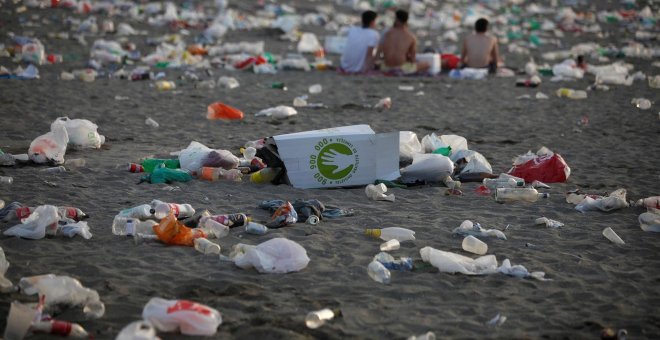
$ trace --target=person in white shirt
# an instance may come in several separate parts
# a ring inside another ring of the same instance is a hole
[[[354,27],[350,28],[347,39],[347,44],[341,58],[340,62],[342,70],[349,73],[359,73],[369,71],[374,69],[374,53],[379,43],[380,35],[374,28],[376,23],[377,13],[370,11],[365,11],[362,15],[362,27]]]

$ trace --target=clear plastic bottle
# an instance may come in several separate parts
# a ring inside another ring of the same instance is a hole
[[[261,184],[268,183],[272,181],[281,173],[282,169],[280,168],[264,168],[250,175],[250,181],[254,183]]]
[[[12,184],[13,182],[13,178],[8,176],[0,176],[0,184]]]
[[[398,250],[400,247],[400,242],[396,239],[392,239],[380,245],[380,250],[383,251],[389,251]]]
[[[160,219],[164,218],[171,212],[179,219],[187,218],[193,216],[196,210],[189,204],[184,204],[170,203],[160,202],[155,204],[153,210],[153,214],[155,218]]]
[[[201,172],[200,178],[205,180],[214,181],[221,179],[239,182],[242,180],[242,173],[237,169],[226,170],[222,168],[202,167]]]
[[[496,191],[495,200],[500,203],[509,202],[519,201],[532,202],[536,202],[540,198],[546,198],[550,195],[546,193],[539,193],[536,189],[532,188],[498,188]]]
[[[614,243],[618,245],[622,245],[626,243],[614,232],[614,230],[610,227],[608,227],[603,230],[602,234],[609,240]]]
[[[137,234],[135,233],[153,234],[153,226],[159,224],[152,220],[140,221],[139,219],[130,217],[125,217],[117,215],[113,221],[112,227],[112,231],[114,235],[126,236],[131,236]]]
[[[216,238],[221,238],[227,236],[229,232],[230,227],[210,218],[204,218],[203,224],[201,222],[202,227],[201,228],[205,231],[207,235],[212,235]],[[200,218],[200,222],[202,221]]]
[[[386,241],[396,239],[400,242],[410,240],[415,240],[414,236],[415,232],[409,229],[397,227],[387,227],[389,228],[377,229],[365,229],[365,235],[370,236],[376,238],[380,238]]]
[[[64,337],[81,338],[85,338],[89,337],[88,332],[80,325],[76,323],[71,323],[66,321],[52,320],[47,321],[38,321],[31,323],[30,330],[35,333],[44,333],[62,336]]]
[[[265,226],[265,225],[254,222],[249,222],[246,226],[245,231],[250,234],[261,235],[265,235],[268,231],[268,227]]]
[[[308,313],[305,319],[306,326],[311,329],[315,329],[321,327],[325,322],[330,320],[334,318],[335,314],[331,309],[326,308],[321,310]]]
[[[498,188],[510,188],[523,187],[525,184],[524,180],[517,180],[513,178],[484,178],[483,183],[484,186],[491,190],[494,190]]]
[[[66,168],[63,166],[59,166],[55,167],[52,167],[40,170],[42,171],[40,172],[51,173],[57,173],[66,172]]]
[[[391,279],[391,274],[389,270],[385,266],[379,262],[374,260],[368,265],[367,272],[368,274],[374,281],[385,284],[389,284]]]
[[[471,235],[465,237],[462,243],[462,247],[465,251],[476,254],[481,255],[485,255],[488,249],[487,244],[475,237]]]
[[[221,249],[220,245],[214,243],[205,238],[195,238],[193,242],[194,242],[194,248],[198,251],[206,255],[211,254],[220,254],[221,250]]]
[[[125,209],[119,212],[118,216],[130,217],[134,218],[143,219],[148,219],[153,217],[153,213],[151,211],[152,207],[148,204],[144,204],[131,208]]]

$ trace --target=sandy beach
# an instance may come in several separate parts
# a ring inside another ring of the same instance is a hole
[[[441,339],[598,339],[603,328],[626,329],[630,340],[660,338],[659,235],[642,231],[636,217],[645,210],[635,207],[609,212],[579,212],[565,200],[564,193],[576,189],[601,195],[625,187],[629,201],[660,194],[658,92],[645,81],[635,81],[632,86],[610,85],[610,91],[589,91],[587,100],[572,100],[554,95],[558,88],[584,89],[594,82],[591,74],[577,81],[551,82],[548,76],[538,88],[515,87],[515,77],[480,80],[453,80],[445,72],[433,77],[344,76],[332,71],[281,71],[274,75],[214,68],[196,71],[201,80],[230,76],[241,82],[237,89],[199,89],[191,81],[179,79],[184,69],[157,69],[178,84],[174,91],[157,91],[152,82],[100,77],[93,82],[59,80],[60,72],[84,68],[90,49],[72,40],[49,38],[47,32],[67,31],[65,17],[86,17],[67,9],[34,9],[15,15],[18,4],[3,2],[0,8],[0,42],[13,46],[8,33],[37,36],[51,53],[78,55],[78,60],[39,66],[39,80],[0,79],[0,148],[8,154],[26,153],[32,140],[47,131],[56,117],[84,118],[96,123],[107,141],[100,149],[68,150],[64,159],[83,158],[87,165],[56,174],[42,172],[44,165],[24,164],[0,168],[0,176],[13,176],[14,184],[0,186],[0,198],[7,203],[17,201],[30,206],[47,204],[75,206],[88,214],[93,239],[57,237],[38,241],[1,236],[0,243],[11,265],[6,275],[15,285],[23,277],[49,273],[72,276],[98,292],[107,309],[104,318],[85,320],[81,308],[64,308],[52,314],[59,319],[80,323],[97,339],[112,339],[130,322],[141,319],[142,308],[151,297],[194,300],[220,310],[223,320],[215,337],[226,339],[402,339],[432,330]],[[510,170],[513,157],[544,146],[562,155],[572,170],[567,183],[551,183],[550,197],[533,203],[498,203],[491,197],[476,194],[479,183],[463,183],[463,196],[446,196],[442,183],[389,189],[397,197],[395,203],[370,201],[362,187],[306,190],[280,185],[194,180],[183,184],[137,184],[141,175],[126,171],[126,165],[146,157],[168,157],[194,141],[236,153],[248,141],[281,134],[366,123],[376,132],[413,131],[421,138],[430,133],[463,135],[471,149],[484,154],[496,174]],[[157,200],[190,204],[196,209],[216,213],[249,213],[255,221],[267,222],[271,214],[256,207],[261,200],[279,199],[293,201],[300,198],[319,200],[327,205],[355,209],[355,216],[324,220],[316,226],[300,223],[258,236],[237,228],[218,241],[225,256],[236,243],[256,244],[281,236],[303,245],[311,261],[303,271],[281,275],[258,274],[186,247],[168,246],[154,240],[136,245],[132,238],[112,235],[112,219],[120,210]],[[473,276],[441,273],[432,268],[407,272],[392,271],[391,285],[382,285],[370,279],[366,268],[382,242],[362,235],[365,228],[405,227],[416,231],[416,240],[404,242],[391,254],[420,260],[420,249],[427,246],[476,258],[460,249],[462,238],[451,234],[466,219],[506,232],[507,240],[488,239],[489,253],[546,274],[550,282],[499,275]],[[542,52],[565,49],[581,42],[620,46],[635,33],[617,24],[600,24],[607,35],[566,33],[562,47],[545,45],[531,52],[541,64]],[[230,30],[222,41],[266,41],[266,51],[279,55],[295,52],[295,43],[279,40],[280,32],[274,29]],[[253,115],[262,109],[288,104],[305,93],[309,102],[326,104],[325,108],[298,108],[298,115],[279,122]],[[206,118],[206,106],[219,100],[245,112],[243,121],[211,121]],[[115,24],[125,21],[149,34],[128,37],[145,56],[155,48],[145,43],[147,37],[171,33],[168,29],[115,17]],[[340,309],[342,315],[313,331],[305,326],[306,313],[324,308]],[[287,1],[301,13],[312,13],[319,4],[333,5],[342,13],[359,16],[359,11],[327,1]],[[15,293],[0,295],[0,330],[12,301],[35,302],[37,297]],[[622,58],[649,77],[659,73],[653,59]],[[501,46],[508,67],[521,71],[529,56],[511,53]],[[559,230],[533,224],[541,215],[565,223]],[[627,244],[613,245],[600,232],[611,226]],[[263,8],[255,3],[233,1],[228,8],[248,12]],[[629,103],[638,96],[655,101],[651,110],[640,110]],[[380,111],[369,107],[384,97],[392,97],[392,109]],[[335,34],[318,26],[302,25],[301,30],[323,36]],[[508,319],[499,328],[485,324],[499,313]],[[436,43],[443,31],[427,31],[429,35],[419,41]],[[18,64],[3,56],[0,64],[11,70]],[[158,333],[162,339],[187,338],[177,333]],[[309,85],[322,84],[321,94],[308,94]],[[599,9],[618,8],[615,3],[591,3]],[[154,129],[143,122],[149,116],[161,125]],[[46,17],[50,23],[29,28],[24,21],[39,23]],[[284,82],[288,91],[272,88],[274,82]],[[550,96],[546,100],[534,99],[537,91]],[[413,86],[413,91],[400,91],[400,85]],[[88,44],[104,35],[87,36]],[[191,43],[198,29],[184,39]],[[575,123],[587,116],[587,126]],[[3,231],[14,225],[0,222]],[[329,55],[336,65],[340,56]]]

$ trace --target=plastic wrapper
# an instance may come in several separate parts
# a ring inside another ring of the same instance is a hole
[[[286,202],[277,208],[271,217],[271,221],[265,225],[269,228],[279,228],[287,226],[291,224],[295,224],[298,219],[298,215],[296,211],[290,202]]]
[[[611,193],[606,197],[594,198],[587,196],[579,203],[575,207],[575,209],[581,212],[592,211],[600,210],[606,212],[623,208],[630,206],[626,200],[626,189],[617,189]]]
[[[27,295],[39,294],[40,299],[44,298],[44,308],[59,304],[75,306],[83,306],[83,311],[86,316],[92,318],[99,318],[103,316],[105,312],[105,306],[101,301],[99,295],[95,290],[85,287],[76,279],[66,276],[59,276],[51,274],[21,278],[18,285],[22,292]]]
[[[71,238],[75,236],[75,235],[79,235],[85,239],[92,239],[92,234],[89,227],[87,222],[83,221],[74,223],[66,224],[60,227],[62,234],[66,236]]]
[[[414,154],[422,153],[422,146],[417,136],[414,132],[408,131],[400,131],[399,144],[399,148],[400,160],[405,162],[412,161]]]
[[[98,126],[90,121],[85,119],[70,119],[67,117],[60,117],[55,120],[54,124],[62,124],[65,126],[69,139],[68,144],[75,148],[99,148],[105,143],[105,136],[101,135],[97,132]]]
[[[315,34],[311,33],[303,33],[297,46],[298,53],[313,53],[317,51],[322,48],[322,47]]]
[[[459,150],[451,153],[450,158],[456,163],[460,174],[475,173],[492,173],[492,167],[486,158],[481,154],[475,151],[469,150]]]
[[[38,207],[20,224],[14,226],[4,231],[4,235],[32,239],[39,239],[44,238],[47,232],[54,235],[58,227],[58,222],[60,218],[57,207],[50,205],[44,205]]]
[[[650,212],[646,212],[639,215],[638,219],[640,226],[643,231],[650,232],[660,232],[660,214]]]
[[[51,131],[34,139],[31,143],[28,152],[29,159],[37,163],[44,163],[63,164],[69,138],[65,125],[53,123],[51,126]]]
[[[495,255],[487,255],[474,259],[461,255],[449,252],[439,250],[429,247],[424,247],[419,251],[423,261],[429,263],[440,270],[441,272],[452,273],[459,273],[469,275],[483,275],[492,274],[497,271],[497,261]]]
[[[454,163],[448,157],[437,154],[415,154],[413,157],[413,163],[401,170],[402,181],[407,182],[423,181],[430,182],[441,182],[445,178],[453,173],[454,169]]]
[[[283,238],[275,238],[262,243],[256,246],[247,245],[239,243],[233,247],[232,252],[230,256],[236,265],[241,268],[246,269],[253,267],[261,273],[286,273],[299,271],[305,268],[310,260],[304,248],[296,242]]]
[[[179,330],[183,335],[206,336],[212,336],[216,334],[218,326],[222,323],[222,318],[220,312],[213,308],[202,304],[187,300],[170,300],[154,297],[144,306],[142,317],[153,325],[158,330],[164,332],[173,332]]]
[[[536,154],[528,153],[517,157],[514,161],[513,167],[507,172],[514,176],[522,178],[527,182],[532,182],[536,180],[546,183],[566,182],[570,175],[571,169],[559,154],[554,153],[545,147],[542,147]]]

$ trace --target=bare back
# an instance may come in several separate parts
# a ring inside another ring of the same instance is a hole
[[[486,67],[492,62],[498,62],[497,40],[495,37],[485,34],[471,34],[464,39],[463,50],[462,54],[464,63],[469,67],[473,67],[477,68]]]
[[[412,33],[406,29],[398,27],[393,27],[386,32],[381,48],[383,55],[385,65],[389,67],[397,67],[402,65],[407,62],[414,62],[415,58],[416,40]]]

